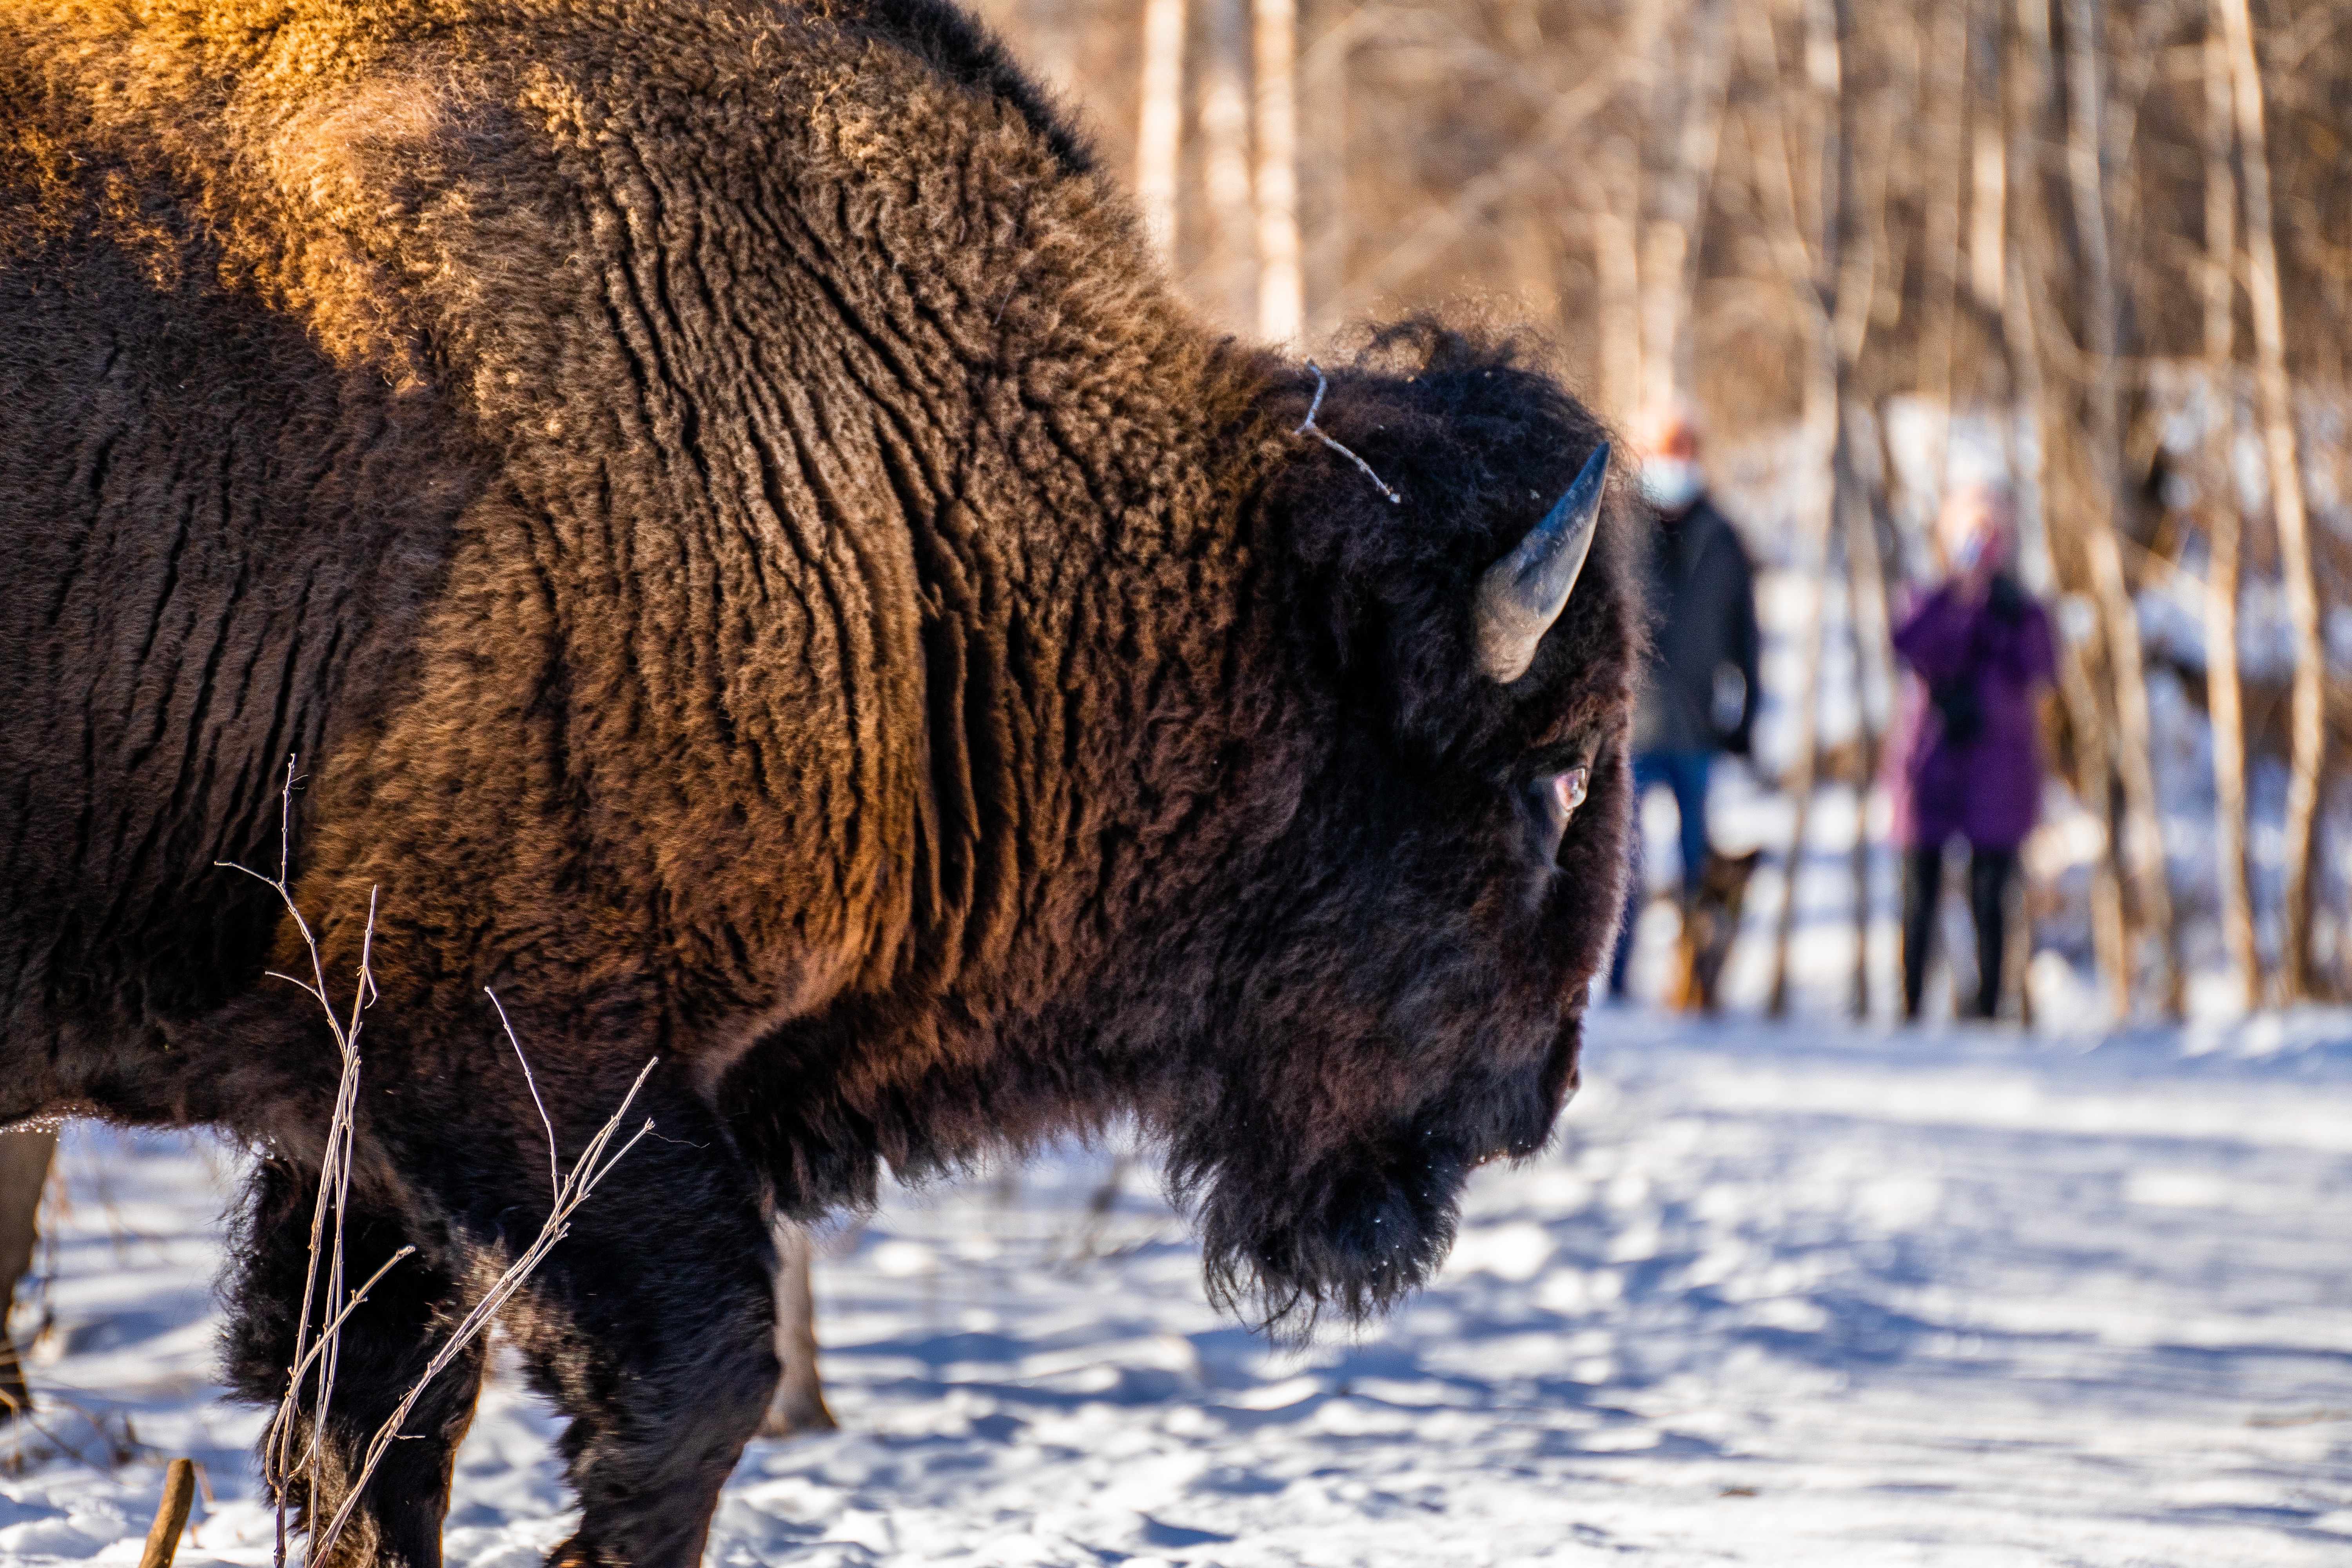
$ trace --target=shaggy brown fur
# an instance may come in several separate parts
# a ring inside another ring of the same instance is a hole
[[[1207,335],[1177,304],[1086,150],[989,41],[937,0],[0,2],[0,1121],[56,1110],[233,1128],[266,1151],[243,1243],[232,1368],[253,1398],[282,1387],[335,1058],[312,1016],[262,973],[293,950],[268,892],[212,865],[273,860],[277,773],[301,756],[297,891],[348,973],[372,889],[381,889],[352,1268],[417,1244],[347,1330],[329,1454],[346,1467],[476,1284],[545,1214],[544,1140],[482,987],[513,1012],[566,1152],[577,1152],[648,1056],[659,1126],[575,1222],[509,1324],[572,1426],[564,1446],[583,1512],[565,1561],[687,1564],[773,1382],[766,1206],[804,1216],[872,1198],[879,1159],[915,1174],[1134,1112],[1201,1208],[1213,1284],[1271,1317],[1384,1305],[1442,1258],[1468,1168],[1538,1147],[1571,1084],[1584,994],[1621,901],[1632,593],[1616,518],[1527,676],[1496,687],[1470,657],[1474,583],[1548,508],[1602,432],[1511,350],[1415,324],[1382,335],[1333,384],[1319,421],[1403,492],[1392,507],[1339,455],[1294,435],[1313,387],[1299,367]],[[430,1564],[480,1361],[446,1373],[371,1490],[349,1558]],[[1562,837],[1543,779],[1590,764],[1592,795]]]

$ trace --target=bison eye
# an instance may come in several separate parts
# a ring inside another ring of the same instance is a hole
[[[1536,778],[1527,787],[1536,846],[1541,858],[1548,864],[1555,861],[1568,826],[1588,794],[1589,768],[1580,766]]]

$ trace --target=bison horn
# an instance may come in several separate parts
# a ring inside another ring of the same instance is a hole
[[[1475,643],[1484,671],[1499,683],[1514,682],[1529,668],[1540,640],[1565,608],[1594,538],[1611,449],[1605,441],[1591,457],[1561,499],[1510,553],[1488,568],[1480,580],[1475,606]]]

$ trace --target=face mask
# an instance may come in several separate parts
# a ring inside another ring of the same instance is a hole
[[[1680,511],[1693,503],[1704,489],[1703,471],[1696,461],[1685,458],[1654,457],[1645,459],[1641,469],[1641,486],[1645,498],[1661,510],[1671,512]]]

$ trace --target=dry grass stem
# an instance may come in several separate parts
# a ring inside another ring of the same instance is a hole
[[[360,1471],[325,1530],[313,1535],[310,1555],[312,1562],[323,1561],[343,1530],[374,1471],[426,1387],[483,1331],[568,1230],[568,1221],[610,1172],[656,1124],[649,1117],[625,1144],[606,1157],[605,1152],[642,1086],[660,1059],[656,1057],[646,1062],[616,1110],[591,1142],[556,1191],[554,1205],[536,1240],[495,1281],[445,1341],[423,1373],[370,1442]],[[509,1026],[506,1032],[520,1058],[522,1052]]]
[[[329,989],[318,937],[296,903],[290,885],[291,798],[298,760],[290,758],[281,794],[280,857],[276,878],[226,861],[218,864],[255,878],[275,890],[310,958],[310,979],[270,971],[317,1001],[335,1043],[341,1068],[313,1208],[306,1279],[288,1386],[264,1441],[264,1475],[278,1510],[275,1562],[282,1568],[288,1555],[287,1507],[298,1476],[306,1487],[314,1521],[320,1495],[323,1447],[336,1378],[341,1330],[378,1282],[417,1248],[404,1245],[355,1290],[345,1290],[343,1244],[353,1157],[363,1013],[379,995],[370,969],[378,893],[373,888],[348,1013],[339,1009]],[[537,1237],[474,1304],[369,1443],[361,1467],[327,1526],[312,1532],[308,1560],[321,1563],[331,1552],[373,1475],[426,1387],[481,1334],[568,1230],[568,1221],[623,1157],[655,1127],[650,1117],[621,1148],[607,1153],[620,1124],[659,1058],[651,1058],[567,1176],[562,1171],[557,1137],[526,1056],[500,1002],[486,988],[527,1083],[548,1140],[552,1207]],[[306,1387],[316,1390],[310,1400],[308,1440],[298,1458],[295,1450],[303,1422]],[[314,1334],[310,1324],[323,1295],[330,1315]]]
[[[320,1448],[330,1412],[339,1354],[341,1327],[365,1292],[345,1299],[343,1266],[343,1237],[353,1150],[363,1011],[377,995],[370,967],[378,892],[372,889],[348,1015],[341,1014],[330,994],[318,938],[299,909],[290,888],[291,798],[299,759],[289,756],[281,798],[279,866],[274,879],[231,861],[215,864],[254,877],[275,891],[306,949],[311,973],[309,981],[271,970],[269,974],[297,986],[318,1003],[339,1053],[341,1070],[314,1205],[304,1290],[289,1384],[265,1440],[264,1478],[277,1504],[276,1563],[286,1560],[285,1512],[289,1485],[298,1471],[305,1478],[314,1507],[319,1493]],[[298,1463],[293,1451],[301,1419],[303,1392],[315,1366],[317,1379],[309,1444]],[[329,1321],[313,1341],[311,1324],[320,1292],[320,1258],[327,1268],[324,1296],[333,1305]],[[383,1277],[380,1268],[368,1286]]]
[[[488,986],[483,988],[497,1012],[502,1027],[520,1066],[548,1139],[551,1191],[560,1196],[562,1185],[559,1156],[555,1134],[536,1085],[535,1078],[501,1004]]]

